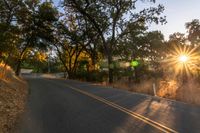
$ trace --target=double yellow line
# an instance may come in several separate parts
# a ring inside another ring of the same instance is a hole
[[[97,100],[102,102],[112,107],[125,113],[142,121],[158,129],[163,132],[168,133],[178,133],[178,132],[161,124],[148,118],[141,115],[125,108],[114,103],[107,100],[103,98],[87,92],[77,88],[67,85],[67,87],[75,91],[90,97]]]

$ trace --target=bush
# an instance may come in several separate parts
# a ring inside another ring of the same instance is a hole
[[[8,66],[7,67],[4,63],[0,63],[0,79],[8,79],[12,78],[12,77],[14,74],[13,70]]]
[[[85,81],[96,82],[102,82],[106,80],[107,78],[107,73],[103,71],[102,72],[96,71],[86,72],[88,71],[79,71],[78,73],[77,71],[76,77],[77,79]]]

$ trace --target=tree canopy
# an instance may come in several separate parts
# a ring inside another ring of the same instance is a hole
[[[163,14],[164,10],[164,6],[159,4],[154,0],[115,0],[111,1],[103,0],[85,0],[62,0],[58,7],[52,2],[36,0],[0,0],[0,60],[10,65],[15,69],[16,75],[19,75],[21,67],[30,67],[39,72],[43,71],[47,72],[48,67],[52,67],[52,71],[64,71],[69,78],[74,78],[87,76],[101,77],[107,80],[111,83],[118,77],[129,72],[128,76],[137,78],[137,82],[144,72],[148,75],[151,75],[153,69],[155,73],[162,68],[163,62],[167,62],[168,58],[172,55],[176,48],[181,49],[192,49],[198,54],[200,39],[200,21],[196,19],[186,23],[187,34],[179,33],[174,33],[169,36],[169,40],[164,40],[164,35],[159,31],[150,31],[149,27],[152,23],[157,24],[166,24],[166,18]],[[151,3],[150,6],[143,9],[137,7],[137,2],[146,3]],[[131,67],[130,62],[135,62],[139,63]],[[91,77],[87,79],[92,79]]]

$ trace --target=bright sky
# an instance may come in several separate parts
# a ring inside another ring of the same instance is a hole
[[[194,19],[200,19],[200,0],[157,0],[157,2],[163,4],[165,7],[164,15],[166,15],[167,19],[167,24],[162,26],[160,25],[154,25],[149,29],[155,30],[159,30],[165,35],[165,39],[168,39],[169,35],[175,32],[187,33],[186,32],[185,27],[185,23],[188,22],[192,21]]]
[[[165,35],[165,39],[168,39],[169,35],[175,32],[187,33],[186,32],[185,27],[185,23],[188,22],[192,21],[194,19],[200,19],[200,0],[157,0],[157,3],[159,3],[165,6],[165,10],[163,16],[164,14],[167,18],[167,24],[165,25],[155,25],[153,24],[150,28],[150,30],[159,30]],[[136,6],[142,9],[143,8],[146,6],[148,6],[148,4],[140,3]],[[56,3],[61,0],[52,0]]]

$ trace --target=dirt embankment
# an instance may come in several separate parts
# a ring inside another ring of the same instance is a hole
[[[0,133],[8,133],[13,132],[16,127],[17,122],[21,114],[23,113],[27,96],[28,93],[27,86],[26,82],[22,79],[15,76],[14,77],[14,73],[11,68],[7,67],[4,66],[4,64],[0,64]]]

